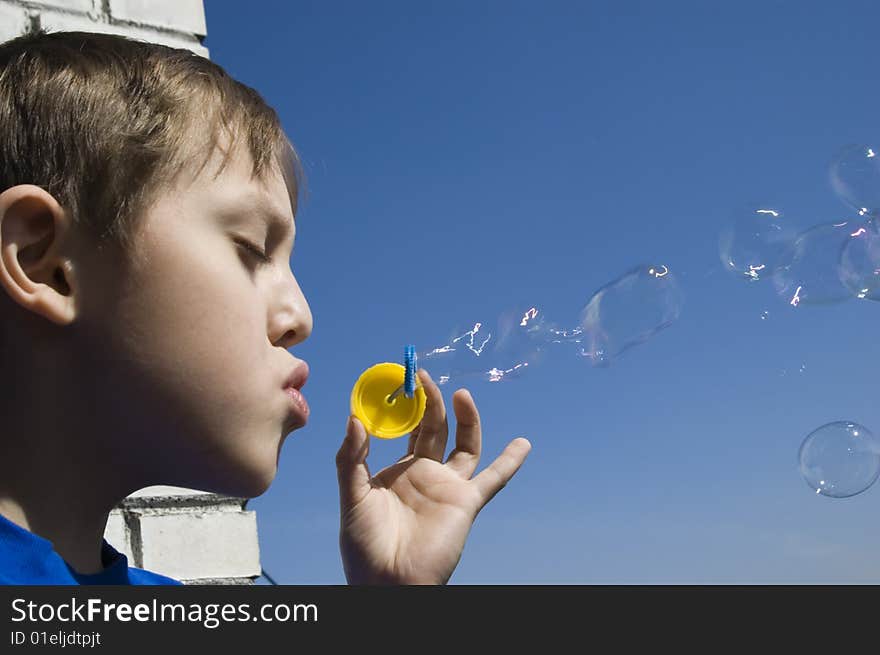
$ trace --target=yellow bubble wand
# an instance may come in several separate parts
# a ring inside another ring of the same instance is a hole
[[[351,411],[363,424],[368,433],[380,438],[387,439],[397,438],[412,431],[420,422],[424,414],[426,406],[426,395],[416,376],[417,366],[417,358],[414,345],[406,345],[404,353],[404,365],[388,362],[377,364],[364,371],[354,385],[351,396]]]

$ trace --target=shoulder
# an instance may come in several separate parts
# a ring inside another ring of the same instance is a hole
[[[183,583],[173,578],[156,573],[147,570],[134,567],[128,567],[128,577],[131,584],[136,585],[182,585]]]

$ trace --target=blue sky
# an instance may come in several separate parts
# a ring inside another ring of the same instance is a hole
[[[248,506],[257,511],[263,567],[282,584],[344,584],[338,548],[338,501],[334,456],[343,436],[352,384],[367,366],[400,358],[405,343],[422,349],[442,343],[456,324],[492,320],[503,310],[533,302],[558,323],[571,325],[593,292],[641,262],[662,262],[676,274],[685,298],[679,321],[605,368],[590,368],[573,356],[555,355],[520,379],[500,384],[468,383],[483,417],[483,467],[515,436],[528,436],[534,447],[521,471],[478,516],[451,584],[879,582],[880,494],[876,487],[846,500],[815,495],[798,473],[797,451],[806,434],[829,421],[851,419],[880,434],[877,331],[880,303],[862,301],[793,308],[767,285],[734,278],[720,266],[718,235],[736,210],[753,201],[781,208],[794,229],[853,217],[828,184],[828,162],[848,142],[880,143],[877,29],[880,7],[872,2],[453,2],[266,2],[257,13],[234,3],[205,3],[211,58],[274,105],[305,164],[309,191],[299,215],[292,267],[314,311],[314,334],[293,353],[309,361],[313,372],[304,391],[313,410],[310,424],[286,440],[275,484]],[[373,439],[369,463],[374,472],[401,456],[407,441]],[[443,389],[448,406],[455,383]]]

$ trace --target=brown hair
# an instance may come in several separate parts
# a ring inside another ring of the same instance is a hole
[[[289,192],[294,215],[303,172],[295,150],[282,129],[277,115],[254,89],[233,79],[220,66],[192,52],[107,34],[37,31],[0,44],[0,191],[19,184],[34,184],[51,193],[76,223],[101,242],[107,241],[124,250],[130,246],[139,214],[150,205],[156,191],[171,183],[193,157],[202,157],[200,173],[225,134],[230,145],[217,174],[225,167],[239,138],[243,138],[253,161],[253,175],[261,179],[274,162],[279,166]]]

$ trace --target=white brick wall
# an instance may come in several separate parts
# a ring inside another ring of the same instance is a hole
[[[158,26],[179,32],[191,33],[203,36],[207,34],[204,8],[201,0],[109,0],[109,13],[115,20],[128,21],[144,25]]]
[[[0,42],[8,40],[24,33],[28,28],[30,23],[26,9],[16,3],[0,2]]]
[[[105,529],[104,538],[120,552],[126,555],[131,565],[134,559],[134,554],[132,551],[125,523],[125,518],[121,509],[117,508],[112,511],[110,515]]]
[[[175,487],[152,487],[131,495],[110,514],[103,538],[128,557],[130,565],[146,569],[190,583],[249,583],[261,574],[256,512],[245,510],[246,500]]]
[[[208,492],[172,486],[160,486],[147,487],[131,494],[130,498],[152,497],[161,496],[184,496],[206,494],[210,492]]]
[[[101,0],[86,0],[29,0],[18,4],[25,4],[34,7],[47,7],[67,11],[90,12],[94,10],[96,4],[101,5]]]
[[[31,25],[38,25],[49,31],[85,31],[116,34],[178,48],[187,48],[206,58],[210,53],[201,43],[207,31],[203,4],[200,0],[47,0],[0,0],[0,42],[24,33]]]
[[[214,509],[200,509],[196,511],[160,514],[143,514],[139,516],[142,545],[142,566],[147,569],[179,579],[207,579],[255,577],[260,575],[259,549],[257,539],[256,516],[253,511],[218,511]]]
[[[245,510],[246,499],[226,497],[178,487],[158,486],[144,489],[133,494],[110,513],[104,536],[109,543],[127,556],[131,565],[160,573],[193,584],[227,583],[248,584],[261,573],[256,516],[254,512]],[[210,53],[201,43],[207,31],[203,3],[199,0],[0,0],[0,42],[16,37],[35,27],[41,27],[49,31],[84,31],[116,34],[194,51],[207,58]]]

